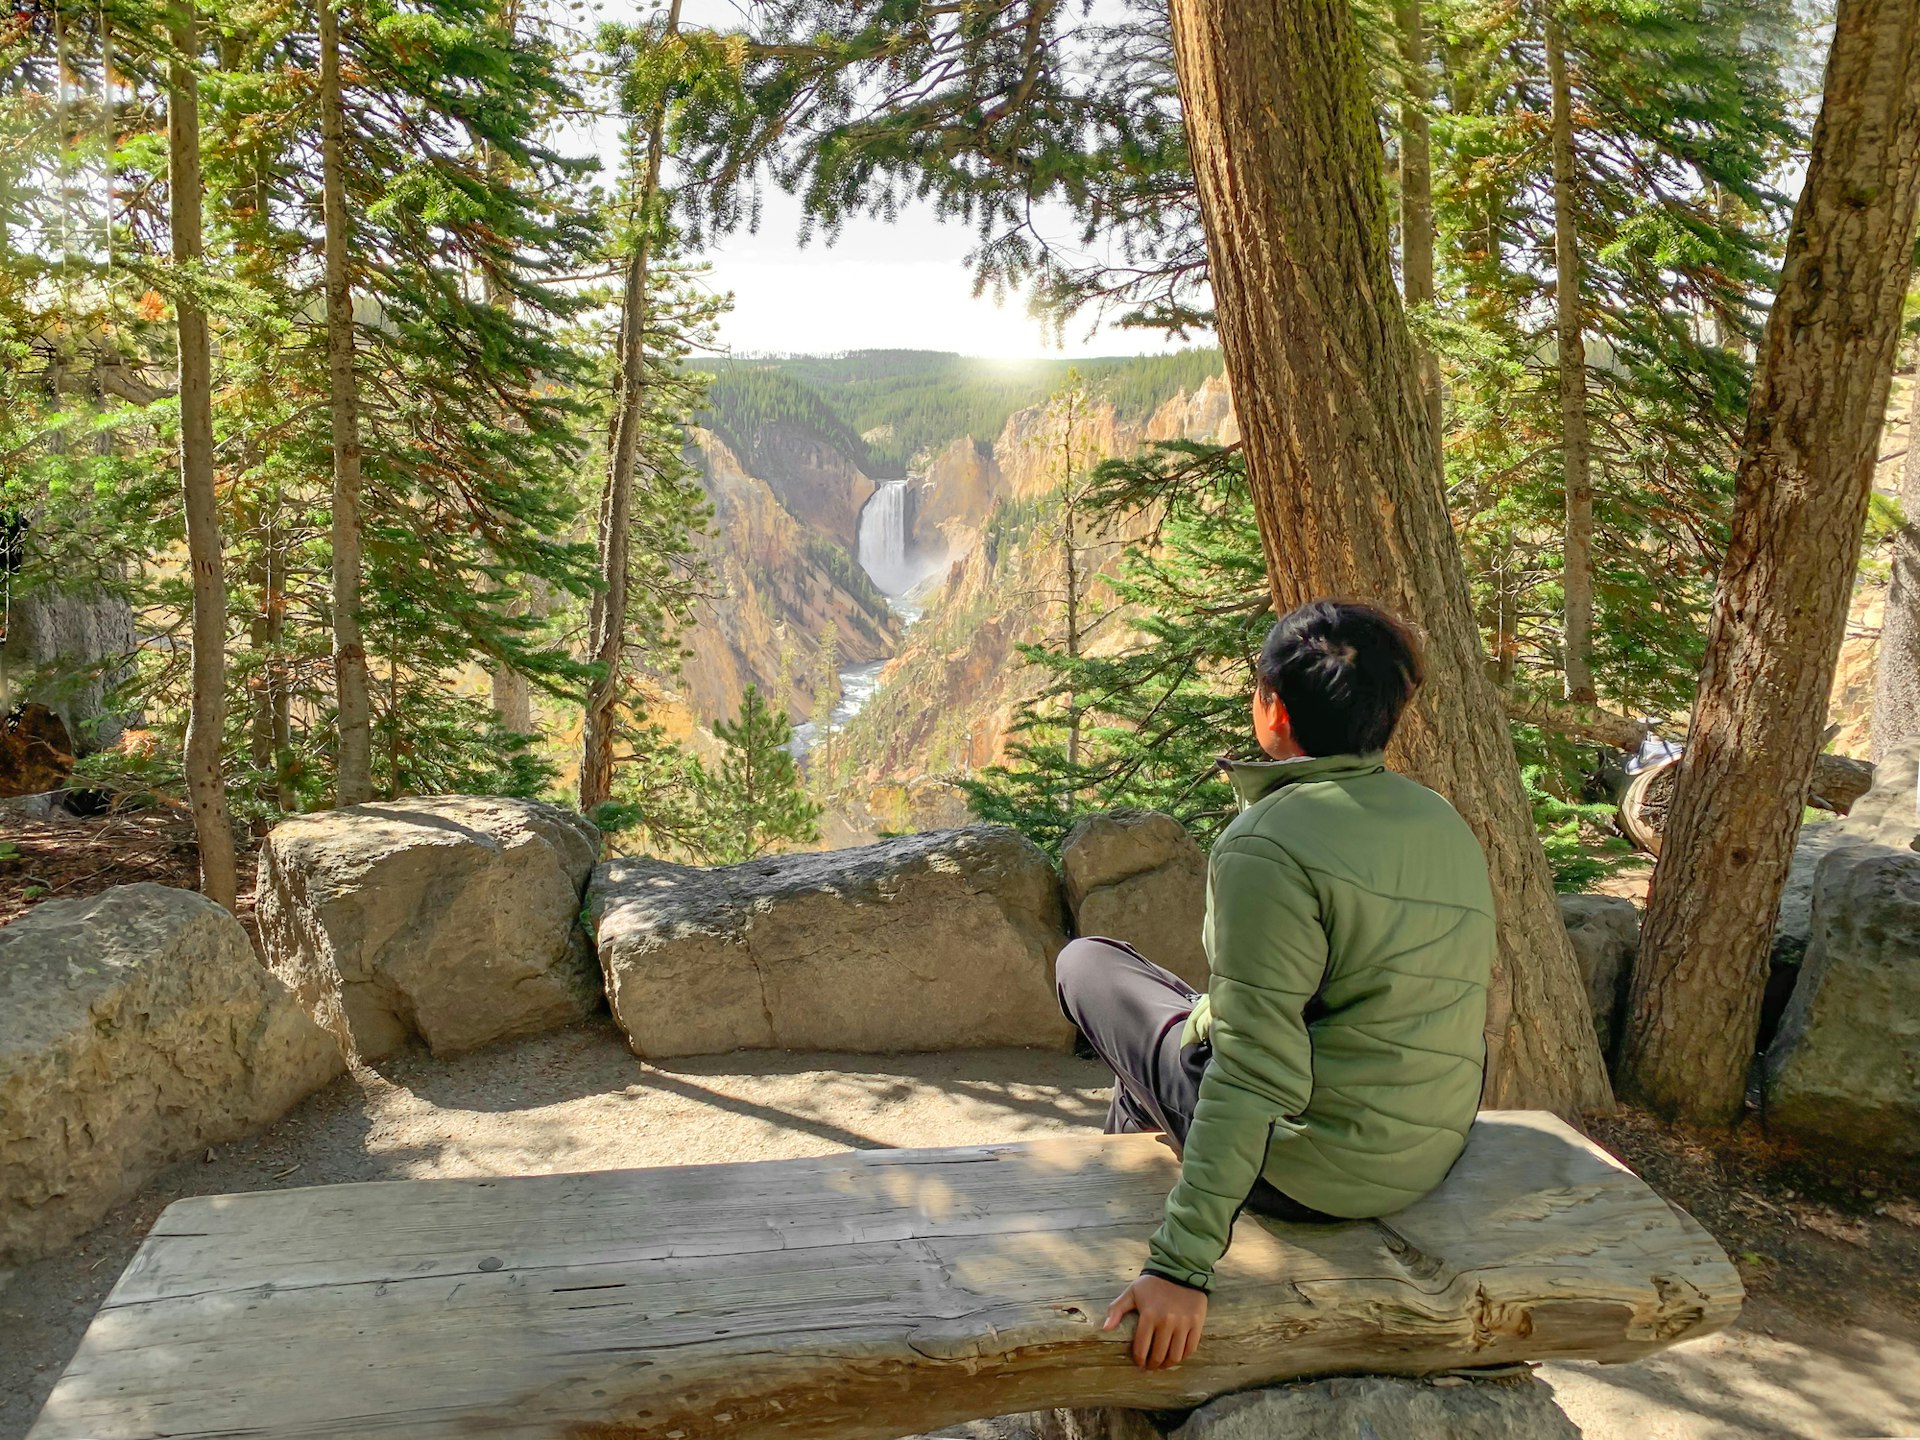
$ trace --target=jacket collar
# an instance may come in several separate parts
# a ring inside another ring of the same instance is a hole
[[[1244,810],[1284,786],[1312,781],[1341,781],[1381,772],[1385,769],[1385,752],[1376,751],[1364,754],[1342,754],[1302,757],[1284,760],[1241,761],[1228,759],[1221,762]]]

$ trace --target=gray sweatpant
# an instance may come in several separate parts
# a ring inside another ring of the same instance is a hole
[[[1181,1045],[1182,1027],[1198,995],[1184,982],[1122,941],[1086,936],[1068,942],[1056,961],[1056,986],[1062,1009],[1117,1078],[1105,1128],[1108,1134],[1162,1132],[1177,1153],[1183,1148],[1211,1048],[1208,1044]],[[1244,1203],[1256,1213],[1291,1221],[1330,1221],[1336,1219],[1299,1203],[1261,1177]]]

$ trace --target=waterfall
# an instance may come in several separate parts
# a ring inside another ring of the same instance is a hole
[[[911,495],[909,490],[910,480],[891,480],[879,485],[859,514],[856,551],[858,562],[879,590],[891,598],[903,597],[927,573],[924,560],[910,552],[909,535]]]

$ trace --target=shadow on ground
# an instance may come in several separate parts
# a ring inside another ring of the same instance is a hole
[[[785,1158],[856,1148],[951,1145],[1025,1139],[1101,1126],[1110,1082],[1098,1064],[1062,1053],[1003,1051],[884,1057],[751,1053],[650,1065],[634,1057],[611,1022],[603,1019],[446,1061],[411,1050],[338,1081],[262,1134],[170,1168],[70,1250],[19,1270],[0,1290],[0,1440],[20,1440],[105,1295],[162,1208],[184,1196],[366,1180],[549,1172]],[[1755,1435],[1824,1440],[1920,1434],[1920,1266],[1913,1263],[1920,1232],[1881,1215],[1857,1221],[1846,1242],[1785,1219],[1781,1233],[1733,1232],[1723,1193],[1739,1190],[1728,1157],[1650,1151],[1626,1131],[1602,1137],[1703,1220],[1739,1256],[1754,1293],[1740,1328],[1631,1367],[1551,1366],[1543,1372],[1590,1440],[1728,1440]],[[1018,1440],[1019,1428],[995,1422],[958,1431],[981,1440]],[[1790,1217],[1801,1213],[1793,1191],[1774,1199],[1755,1202]]]

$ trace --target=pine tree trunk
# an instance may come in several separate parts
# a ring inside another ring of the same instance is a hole
[[[371,711],[366,653],[360,629],[362,538],[359,514],[362,486],[352,289],[348,269],[349,226],[345,198],[346,125],[340,71],[338,23],[333,0],[317,0],[320,46],[320,101],[322,129],[325,284],[333,462],[332,517],[332,626],[337,718],[336,802],[340,807],[372,800]]]
[[[1420,0],[1399,0],[1396,17],[1407,95],[1400,117],[1401,173],[1401,229],[1403,293],[1408,309],[1431,304],[1434,298],[1434,230],[1432,210],[1430,117],[1431,88],[1427,71],[1427,51]],[[1424,408],[1436,439],[1443,434],[1442,393],[1437,359],[1427,347],[1419,346],[1416,352],[1418,385]]]
[[[501,726],[511,731],[524,734],[532,732],[531,692],[528,678],[503,663],[492,671],[490,697],[493,710]]]
[[[1596,697],[1592,671],[1592,550],[1594,525],[1581,270],[1573,193],[1574,165],[1573,121],[1562,24],[1553,0],[1548,0],[1545,41],[1552,96],[1550,124],[1555,225],[1557,350],[1562,433],[1564,498],[1563,569],[1563,643],[1566,699],[1590,704]]]
[[[1886,603],[1884,622],[1876,654],[1875,689],[1871,725],[1872,758],[1880,762],[1896,743],[1920,733],[1920,362],[1915,365],[1905,460],[1898,497],[1904,520],[1894,539],[1891,580]]]
[[[1371,598],[1410,621],[1426,638],[1429,680],[1396,737],[1396,764],[1450,797],[1483,842],[1500,902],[1500,939],[1489,1018],[1488,1103],[1576,1112],[1611,1100],[1580,978],[1531,821],[1501,703],[1487,674],[1460,553],[1445,507],[1437,442],[1418,395],[1413,347],[1392,279],[1382,181],[1384,158],[1349,0],[1290,0],[1252,6],[1241,0],[1173,0],[1175,56],[1207,235],[1218,315],[1276,606],[1282,612],[1323,594]]]
[[[1077,543],[1078,506],[1075,476],[1074,431],[1077,418],[1077,403],[1070,398],[1067,405],[1065,434],[1063,440],[1064,481],[1063,558],[1066,585],[1065,602],[1065,652],[1069,660],[1077,661],[1081,654],[1080,595],[1081,581]],[[1082,720],[1078,697],[1072,677],[1078,672],[1069,668],[1069,681],[1066,695],[1068,723],[1066,756],[1069,773],[1076,776],[1081,756]],[[1077,792],[1078,778],[1070,794]]]
[[[1755,1041],[1771,935],[1822,733],[1853,582],[1889,386],[1920,198],[1920,8],[1910,0],[1841,0],[1807,172],[1787,243],[1779,289],[1764,333],[1740,456],[1728,550],[1718,582],[1688,746],[1680,765],[1643,931],[1620,1074],[1624,1092],[1659,1112],[1700,1122],[1730,1122],[1739,1116]]]
[[[192,585],[191,691],[183,761],[198,845],[201,892],[232,911],[237,899],[235,844],[222,768],[227,610],[223,555],[213,465],[210,341],[206,314],[198,300],[184,287],[175,297],[178,343],[181,478]],[[197,266],[202,258],[202,188],[197,78],[189,60],[198,54],[196,10],[190,0],[184,0],[173,22],[173,42],[180,55],[170,62],[168,90],[169,200],[172,257],[176,266]]]
[[[285,550],[275,521],[266,522],[258,554],[249,574],[259,594],[259,603],[249,625],[249,641],[255,653],[267,655],[256,687],[250,727],[250,758],[256,770],[273,774],[275,801],[281,810],[292,810],[295,800],[288,773],[291,721],[290,688],[285,661],[277,653],[285,631]]]
[[[579,788],[580,809],[590,812],[612,796],[613,755],[623,683],[633,488],[646,381],[647,294],[650,280],[647,226],[658,195],[664,112],[656,109],[649,123],[644,176],[636,202],[635,242],[625,273],[622,318],[619,335],[614,426],[598,521],[599,585],[590,610],[588,659],[599,671],[588,687],[584,709]],[[676,34],[682,0],[671,0],[663,36]]]

